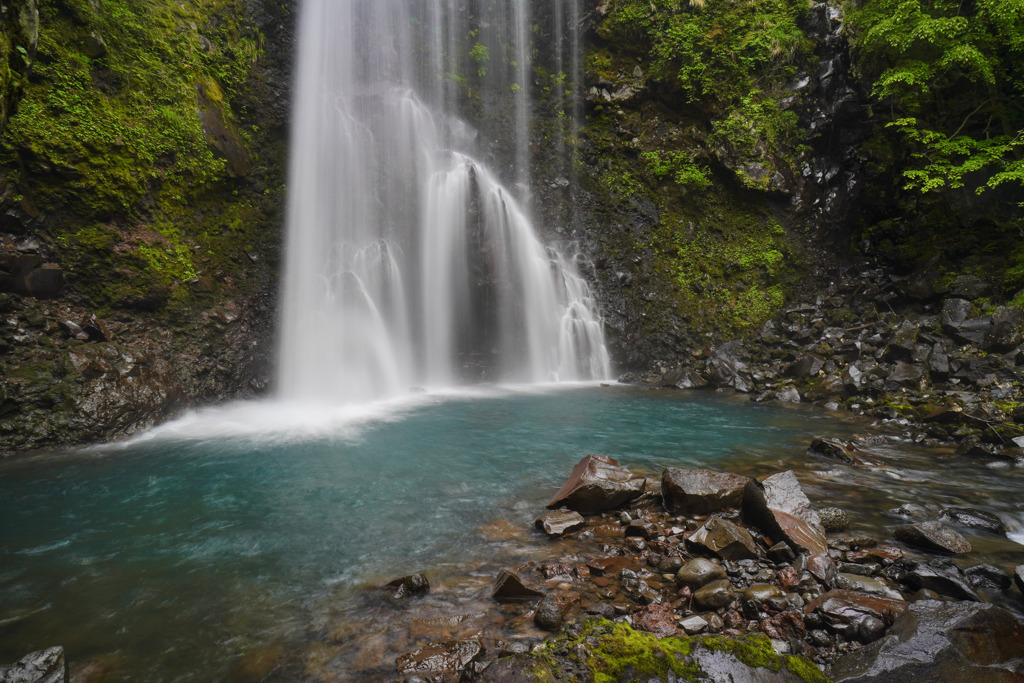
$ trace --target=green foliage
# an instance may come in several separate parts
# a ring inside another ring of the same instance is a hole
[[[910,149],[910,163],[904,172],[906,188],[923,192],[948,188],[972,187],[978,193],[1005,184],[1024,185],[1024,162],[1021,158],[1024,145],[1024,112],[1019,105],[1024,97],[1024,0],[977,0],[967,3],[950,0],[871,0],[850,15],[862,68],[874,79],[873,96],[891,106],[888,125]]]
[[[745,0],[737,2],[718,0],[614,0],[600,32],[607,39],[619,35],[643,37],[649,45],[652,58],[652,76],[673,80],[690,100],[710,98],[728,103],[770,83],[783,81],[794,73],[798,58],[810,52],[811,44],[799,25],[808,5],[797,0]]]
[[[697,164],[690,154],[680,151],[671,151],[665,152],[651,151],[642,153],[641,156],[647,164],[648,170],[659,180],[670,177],[677,184],[683,186],[689,186],[699,189],[705,189],[710,186],[709,170],[706,166]]]
[[[487,46],[477,42],[473,46],[470,50],[469,55],[472,60],[477,63],[477,70],[478,76],[482,77],[486,75],[486,64],[490,59],[489,50]]]

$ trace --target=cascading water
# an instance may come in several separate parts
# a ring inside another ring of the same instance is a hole
[[[520,200],[529,197],[529,14],[527,2],[512,0],[472,3],[460,0],[306,0],[303,5],[292,153],[279,384],[283,399],[354,402],[401,394],[414,385],[443,386],[478,380],[531,382],[604,378],[610,371],[599,317],[589,289],[565,254],[538,241],[524,206],[481,161],[480,134],[458,115],[458,106],[476,102],[481,121],[511,101],[507,180],[518,184]],[[465,7],[469,3],[487,14],[483,20]],[[479,89],[467,97],[467,81]]]

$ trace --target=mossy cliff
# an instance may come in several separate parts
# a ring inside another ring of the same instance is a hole
[[[276,251],[284,192],[285,139],[293,16],[288,3],[234,0],[208,2],[45,0],[38,3],[38,41],[33,50],[17,43],[4,63],[15,65],[28,57],[32,66],[0,83],[12,109],[0,142],[0,295],[3,379],[0,383],[0,430],[4,452],[132,432],[184,406],[264,386],[276,279]],[[9,3],[5,23],[18,8]]]
[[[796,298],[815,294],[852,261],[871,258],[902,277],[932,265],[946,282],[966,274],[992,281],[992,304],[1023,298],[1020,186],[1009,179],[982,196],[971,187],[938,186],[925,193],[906,180],[923,155],[892,126],[904,113],[892,99],[879,96],[876,85],[884,59],[865,46],[865,36],[877,18],[842,3],[757,0],[739,3],[668,0],[609,0],[586,3],[587,47],[583,74],[586,115],[570,146],[577,155],[571,185],[542,182],[538,202],[547,224],[564,226],[563,235],[583,241],[596,262],[592,277],[598,282],[617,357],[623,370],[665,367],[706,355],[706,346],[754,332]],[[539,167],[557,177],[558,162],[546,156],[555,125],[537,131]],[[975,90],[947,86],[942,95],[958,113]],[[558,77],[538,69],[538,103],[560,119],[543,94]]]

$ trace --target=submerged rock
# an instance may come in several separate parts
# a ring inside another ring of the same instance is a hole
[[[403,577],[390,581],[385,587],[385,598],[392,602],[399,602],[404,600],[413,596],[429,594],[430,587],[427,577],[421,573]]]
[[[1006,527],[1000,518],[994,514],[973,508],[959,507],[944,508],[938,518],[940,522],[945,522],[959,526],[986,531],[994,534],[1005,535]]]
[[[644,490],[645,480],[630,471],[611,458],[600,455],[587,455],[578,462],[567,480],[547,505],[549,509],[563,506],[583,514],[594,514],[615,508],[641,495]]]
[[[1016,681],[1024,675],[1024,625],[1005,609],[986,604],[924,600],[913,603],[893,625],[882,639],[871,645],[842,657],[831,666],[830,674],[836,683],[888,683],[896,681]]]
[[[65,683],[68,679],[68,670],[63,647],[53,647],[43,650],[34,652],[27,655],[11,666],[0,666],[0,683]]]

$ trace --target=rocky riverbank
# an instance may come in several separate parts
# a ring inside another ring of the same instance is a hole
[[[967,456],[987,461],[1024,458],[1024,409],[1022,391],[1024,376],[1024,315],[1018,307],[992,303],[993,284],[980,277],[944,278],[934,262],[905,277],[871,265],[852,266],[812,300],[795,303],[752,335],[715,346],[693,349],[688,363],[654,363],[648,371],[626,373],[620,380],[645,386],[687,389],[714,388],[749,394],[752,399],[814,403],[871,417],[917,441],[952,442]]]

